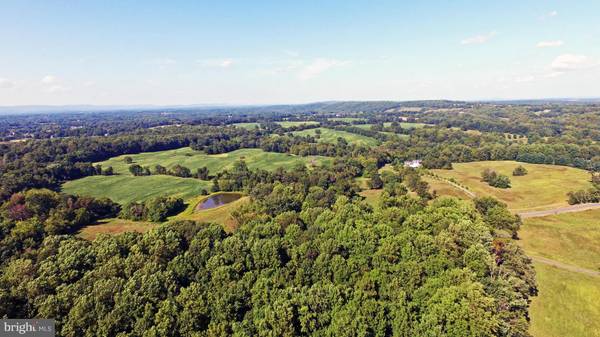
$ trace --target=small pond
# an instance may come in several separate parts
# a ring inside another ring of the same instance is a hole
[[[220,193],[210,196],[196,206],[196,211],[211,209],[217,207],[230,203],[239,199],[243,196],[241,193]]]

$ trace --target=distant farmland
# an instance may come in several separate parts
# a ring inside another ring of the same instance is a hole
[[[420,123],[399,122],[398,123],[402,129],[409,129],[422,128],[429,125],[430,124]],[[358,124],[354,125],[354,126],[365,129],[369,129],[375,124]],[[382,124],[385,126],[383,127],[390,127],[392,123],[393,122],[386,122]]]
[[[377,139],[344,131],[328,129],[329,128],[316,128],[299,131],[292,132],[296,135],[306,136],[309,135],[314,137],[316,134],[316,130],[320,130],[321,134],[318,140],[320,142],[333,143],[333,144],[337,143],[337,139],[341,138],[345,139],[348,143],[359,145],[368,146],[376,146],[380,143]]]
[[[144,200],[158,196],[176,196],[188,199],[198,196],[203,188],[209,190],[212,182],[191,178],[183,178],[166,175],[136,176],[131,175],[128,169],[129,165],[125,163],[124,157],[128,156],[132,158],[134,164],[149,167],[152,171],[157,164],[170,168],[178,164],[187,167],[194,173],[198,168],[206,166],[211,174],[233,167],[234,163],[243,159],[250,169],[274,170],[280,167],[289,169],[300,163],[307,165],[326,165],[332,162],[331,158],[319,156],[302,157],[288,154],[268,152],[258,149],[242,149],[222,154],[210,155],[188,148],[180,149],[120,156],[98,163],[104,168],[112,166],[116,175],[112,176],[91,176],[68,182],[63,185],[63,191],[70,194],[85,195],[97,197],[108,197],[117,202],[122,203]]]

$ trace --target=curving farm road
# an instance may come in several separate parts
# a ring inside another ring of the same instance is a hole
[[[588,203],[586,204],[581,204],[566,206],[548,210],[534,211],[522,212],[518,213],[523,219],[537,217],[541,217],[560,214],[565,213],[577,212],[600,208],[600,203]]]
[[[600,271],[583,268],[558,261],[542,257],[529,255],[530,258],[535,262],[541,263],[555,267],[561,269],[569,271],[583,274],[594,277],[600,277]]]

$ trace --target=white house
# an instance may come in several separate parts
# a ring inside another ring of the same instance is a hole
[[[409,161],[405,161],[404,164],[405,167],[418,168],[422,166],[421,160],[411,160]]]

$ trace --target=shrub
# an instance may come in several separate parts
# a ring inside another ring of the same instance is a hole
[[[571,205],[577,204],[588,203],[600,202],[600,190],[598,189],[590,188],[592,189],[584,190],[572,191],[567,194],[568,198],[568,203]]]
[[[523,176],[527,174],[528,172],[526,168],[521,165],[520,165],[514,169],[512,173],[513,176]]]
[[[511,182],[508,176],[499,174],[493,170],[487,168],[481,173],[482,181],[487,182],[490,186],[498,188],[511,188]]]
[[[191,173],[190,169],[181,165],[177,164],[170,170],[168,172],[169,175],[186,178],[191,177]]]
[[[132,175],[137,176],[146,176],[151,174],[149,168],[140,166],[141,165],[134,164],[129,166],[129,170]]]

